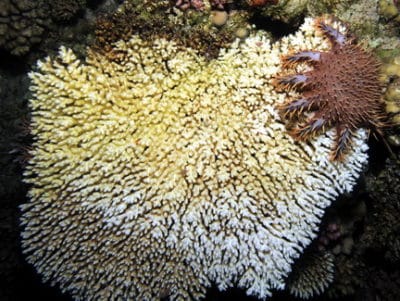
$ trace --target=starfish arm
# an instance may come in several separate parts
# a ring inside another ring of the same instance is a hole
[[[317,22],[317,26],[322,32],[322,33],[328,37],[332,44],[337,45],[343,45],[347,42],[347,38],[345,34],[342,34],[339,30],[334,28],[331,26],[320,20]]]
[[[279,77],[278,77],[276,81],[278,86],[280,86],[283,88],[303,88],[309,83],[310,79],[306,74],[293,74],[295,75],[290,75]]]
[[[331,153],[330,159],[333,161],[342,161],[344,157],[345,152],[347,149],[349,144],[350,144],[352,137],[352,132],[350,128],[342,125],[338,125],[336,128],[336,132],[335,143],[334,147]]]
[[[320,61],[321,53],[317,51],[302,51],[283,57],[282,62],[283,60],[283,66],[284,68],[292,66],[295,64],[302,62],[307,62],[314,63]]]
[[[321,117],[315,116],[314,116],[298,126],[299,127],[292,129],[291,134],[295,139],[303,141],[313,137],[317,134],[322,131],[324,131],[325,127],[328,126],[329,121]]]
[[[294,115],[299,115],[305,110],[309,110],[311,103],[308,99],[304,98],[300,98],[302,99],[297,99],[293,101],[289,102],[283,104],[278,107],[278,109],[283,115],[286,119],[289,115],[289,119],[292,119]]]

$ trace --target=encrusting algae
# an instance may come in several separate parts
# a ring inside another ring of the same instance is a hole
[[[207,288],[214,282],[221,290],[235,286],[243,288],[251,295],[263,298],[271,295],[273,289],[282,289],[293,262],[314,237],[325,208],[341,193],[351,191],[367,159],[366,132],[362,129],[354,131],[354,139],[343,162],[333,162],[328,159],[334,140],[334,131],[328,131],[307,142],[294,142],[275,108],[286,100],[287,94],[275,90],[271,82],[281,68],[280,56],[305,49],[324,50],[329,48],[329,42],[315,30],[312,19],[307,19],[299,31],[273,44],[261,34],[233,44],[221,52],[218,59],[207,61],[193,50],[181,47],[164,39],[145,41],[134,35],[129,41],[118,41],[108,55],[89,50],[85,64],[80,62],[70,50],[61,47],[58,57],[38,62],[38,72],[30,73],[33,96],[31,100],[33,145],[30,160],[24,174],[29,187],[29,203],[22,205],[22,246],[29,262],[33,264],[44,280],[58,286],[77,300],[154,300],[168,296],[172,300],[198,300],[204,297]]]

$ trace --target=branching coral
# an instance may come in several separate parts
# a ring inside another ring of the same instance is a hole
[[[320,295],[332,282],[334,278],[334,256],[329,252],[312,252],[301,258],[299,262],[296,263],[294,270],[291,275],[290,280],[288,284],[289,290],[294,296],[304,299],[308,299],[314,296]]]
[[[195,52],[163,39],[147,42],[134,35],[129,41],[116,42],[108,54],[89,51],[86,63],[81,63],[69,49],[61,48],[59,56],[39,63],[37,72],[31,72],[33,97],[30,102],[32,113],[32,133],[35,138],[31,159],[25,173],[26,182],[30,184],[30,202],[22,206],[22,245],[29,261],[46,280],[58,285],[77,299],[94,300],[157,300],[161,295],[176,300],[200,299],[212,281],[221,289],[238,286],[246,289],[248,294],[263,298],[270,295],[273,289],[281,289],[294,261],[315,236],[323,211],[339,193],[351,190],[367,158],[364,130],[357,131],[347,157],[343,162],[330,162],[327,155],[334,135],[330,131],[307,143],[297,143],[288,134],[275,108],[287,95],[275,91],[270,81],[280,69],[280,55],[307,47],[323,50],[329,47],[324,38],[315,35],[312,20],[308,19],[299,32],[272,45],[263,35],[250,37],[242,43],[238,42],[222,52],[217,60],[207,61]]]

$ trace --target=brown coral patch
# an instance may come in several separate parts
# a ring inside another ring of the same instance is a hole
[[[216,28],[212,27],[208,28],[209,17],[206,13],[195,11],[189,11],[183,16],[175,16],[173,10],[173,6],[167,1],[143,1],[143,3],[125,3],[122,9],[113,14],[105,15],[98,18],[96,26],[96,42],[93,48],[97,51],[106,54],[113,48],[113,44],[117,41],[122,40],[126,41],[130,39],[133,34],[139,35],[142,39],[151,41],[161,38],[172,40],[179,45],[197,50],[202,55],[210,59],[217,57],[221,48],[228,47],[236,37],[233,31],[226,28]],[[165,17],[168,12],[170,18]]]

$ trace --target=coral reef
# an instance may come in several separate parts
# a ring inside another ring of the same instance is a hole
[[[360,127],[371,129],[380,134],[386,119],[381,99],[382,93],[382,88],[379,81],[379,64],[376,58],[359,45],[354,43],[354,39],[347,33],[345,28],[340,28],[340,23],[330,25],[324,20],[317,19],[316,26],[330,41],[333,47],[327,52],[314,51],[310,49],[291,54],[283,58],[284,67],[292,69],[296,66],[305,62],[311,65],[313,69],[296,74],[281,75],[276,80],[278,86],[284,89],[294,89],[301,94],[291,99],[279,107],[280,112],[288,121],[287,125],[291,134],[295,139],[304,141],[312,138],[316,135],[329,129],[335,128],[336,134],[335,143],[331,155],[331,160],[342,160],[345,152],[352,139],[352,133]]]
[[[280,1],[276,0],[246,0],[247,4],[251,7],[262,7],[268,5],[276,4]]]
[[[354,242],[352,250],[334,247],[336,272],[334,281],[327,291],[327,295],[338,300],[345,297],[351,297],[351,300],[384,300],[388,301],[395,300],[395,296],[400,294],[400,285],[398,274],[400,264],[399,251],[399,242],[400,224],[398,220],[400,209],[398,199],[400,184],[399,178],[400,172],[399,162],[395,159],[387,159],[384,168],[380,167],[378,171],[368,171],[365,182],[365,191],[359,196],[366,200],[366,207],[362,202],[351,210],[346,207],[339,210],[348,214],[347,223],[342,216],[341,228],[345,229],[343,236],[353,238]],[[362,220],[358,219],[363,216]]]
[[[358,292],[362,286],[364,281],[364,277],[366,270],[365,263],[359,255],[352,254],[349,258],[349,256],[341,253],[336,255],[334,260],[335,264],[335,275],[333,283],[329,287],[326,292],[326,295],[332,299],[337,300],[342,300],[347,297],[356,295],[356,292]]]
[[[315,17],[326,14],[340,17],[341,21],[345,22],[350,30],[360,38],[372,49],[376,50],[376,52],[398,49],[400,45],[400,41],[398,38],[397,22],[389,22],[383,18],[385,14],[384,10],[380,9],[379,0],[326,0],[322,1],[318,0],[282,0],[275,5],[267,6],[261,10],[260,15],[269,18],[275,19],[293,26],[301,22],[303,16],[311,16]]]
[[[356,187],[356,191],[351,196],[343,196],[327,209],[319,230],[318,238],[311,244],[294,264],[293,271],[289,276],[288,287],[291,292],[304,299],[309,299],[319,294],[324,301],[328,297],[334,300],[342,300],[342,298],[358,294],[366,271],[359,242],[360,231],[363,227],[366,214],[366,207],[362,197],[358,195],[360,191]],[[328,256],[328,262],[321,262],[324,256]]]
[[[97,7],[108,6],[111,13],[113,3],[106,4],[95,6],[91,9],[87,8],[85,0],[40,0],[36,1],[18,0],[5,0],[0,2],[0,49],[11,54],[16,63],[21,62],[31,64],[36,61],[39,57],[43,57],[43,53],[50,53],[58,49],[60,45],[60,41],[73,40],[74,49],[87,42],[93,34],[88,32],[93,27],[96,10]],[[84,36],[76,37],[76,31],[86,32]],[[31,53],[33,46],[35,51]]]
[[[309,252],[301,257],[299,261],[295,264],[288,283],[288,289],[294,296],[306,299],[317,296],[324,292],[327,287],[332,283],[334,276],[334,258],[332,254],[328,252]]]
[[[205,9],[207,8],[205,7],[211,7],[211,5],[209,2],[205,2],[201,0],[177,0],[175,4],[175,6],[183,10],[185,10],[191,8],[201,11]],[[224,3],[220,4],[223,5]]]
[[[86,0],[52,0],[51,2],[50,0],[51,13],[51,17],[56,21],[60,21],[64,22],[69,20],[73,18],[80,12],[84,9],[86,4]]]
[[[391,301],[396,299],[400,291],[400,285],[398,268],[398,264],[390,267],[385,266],[378,263],[380,255],[376,255],[375,262],[368,261],[368,252],[354,252],[349,256],[344,254],[340,254],[335,257],[335,264],[336,268],[334,281],[325,294],[330,298],[336,300],[341,300],[346,299],[358,301],[371,300]],[[362,251],[362,242],[360,245]],[[388,225],[380,225],[384,227]]]
[[[266,6],[261,12],[261,14],[268,17],[282,21],[282,22],[294,24],[299,23],[304,15],[313,16],[318,16],[322,14],[331,13],[333,14],[341,10],[345,10],[354,0],[309,0],[281,0],[274,4],[276,5]]]
[[[191,47],[208,60],[217,57],[221,48],[227,48],[236,37],[244,38],[255,33],[255,27],[249,23],[260,15],[290,23],[289,28],[295,28],[304,15],[318,15],[322,13],[337,13],[357,35],[385,61],[382,70],[382,83],[388,87],[385,97],[387,111],[391,114],[393,123],[399,124],[399,76],[398,7],[393,5],[393,1],[373,0],[341,1],[280,1],[274,5],[269,1],[196,1],[205,3],[202,10],[192,6],[184,10],[174,6],[176,1],[127,0],[116,13],[111,13],[123,1],[100,1],[105,5],[97,6],[96,1],[89,1],[86,9],[84,0],[48,1],[3,0],[0,4],[0,47],[3,53],[8,52],[18,57],[9,57],[14,61],[1,65],[2,71],[8,69],[21,74],[23,80],[2,73],[0,78],[1,108],[1,184],[0,188],[1,212],[0,238],[4,246],[1,250],[0,269],[0,300],[22,300],[21,284],[29,297],[39,286],[50,291],[54,289],[39,285],[39,280],[31,274],[31,268],[25,265],[19,251],[19,234],[17,205],[25,200],[25,187],[21,182],[21,170],[19,163],[25,164],[29,157],[19,139],[23,134],[26,115],[25,103],[21,103],[26,97],[27,81],[23,70],[15,71],[15,62],[30,65],[44,55],[53,55],[60,44],[72,49],[79,59],[84,59],[87,45],[94,40],[94,20],[101,15],[97,32],[97,50],[109,59],[117,63],[118,57],[114,51],[116,41],[123,39],[128,42],[133,34],[139,34],[143,40],[158,40],[164,38],[174,41],[179,49]],[[367,292],[384,300],[392,300],[398,291],[397,272],[384,270],[381,265],[398,267],[399,243],[395,233],[385,236],[388,240],[383,243],[373,227],[390,232],[385,218],[377,218],[388,213],[380,207],[368,205],[368,219],[362,241],[354,234],[362,230],[351,225],[351,221],[335,219],[321,225],[322,232],[317,243],[320,249],[334,254],[337,267],[335,281],[328,290],[328,295],[337,297],[357,295]],[[399,135],[394,132],[386,138],[397,148],[400,144]],[[379,264],[368,261],[369,253],[380,258]],[[26,284],[26,280],[37,284],[35,289]],[[395,164],[388,164],[386,168],[394,168]],[[329,47],[323,45],[321,50],[326,51]],[[369,189],[373,192],[376,188],[373,184]],[[160,295],[168,295],[167,288]],[[52,278],[53,284],[60,279]],[[239,286],[238,282],[232,281],[233,285]],[[48,300],[59,300],[58,296]],[[279,94],[282,102],[284,95]],[[378,181],[385,181],[383,176]],[[370,296],[363,296],[365,301]],[[297,50],[305,50],[308,46]]]
[[[65,300],[56,289],[53,297],[48,296],[53,289],[42,285],[21,253],[20,243],[19,210],[18,205],[26,201],[26,193],[27,189],[22,180],[22,171],[28,157],[27,151],[31,141],[28,134],[29,117],[27,103],[30,96],[29,89],[30,81],[27,74],[32,64],[36,64],[37,59],[51,53],[52,49],[58,49],[60,44],[65,44],[73,48],[76,54],[81,47],[85,51],[85,46],[91,34],[89,27],[81,23],[82,19],[67,23],[52,23],[50,5],[52,1],[45,1],[50,4],[41,6],[46,8],[43,21],[46,34],[37,37],[42,40],[37,44],[27,44],[29,49],[13,56],[8,54],[9,50],[1,46],[0,81],[0,174],[0,238],[1,242],[0,253],[0,301],[25,300],[30,298],[44,300]],[[18,22],[25,22],[22,18],[27,18],[25,25],[33,26],[30,30],[34,30],[34,22],[38,20],[31,20],[38,12],[33,9],[20,14],[15,9],[14,24],[7,23],[10,19],[10,13],[7,18],[3,15],[8,13],[5,9],[9,5],[8,1],[0,1],[0,20],[6,22],[5,26],[19,26]],[[113,11],[110,8],[111,3],[105,8],[106,2],[100,6],[92,6],[84,21],[89,24],[101,10]],[[22,7],[27,6],[39,8],[40,1],[20,1]],[[12,30],[6,33],[10,35],[16,33]],[[0,32],[5,27],[0,24]],[[11,1],[12,4],[18,1]]]
[[[394,124],[400,124],[400,114],[399,116],[400,110],[400,79],[396,76],[388,86],[386,93],[385,92],[386,108],[387,112],[391,115],[391,118]]]
[[[275,4],[279,1],[275,0],[248,0],[244,1],[220,0],[178,0],[175,2],[175,6],[183,10],[186,10],[191,8],[196,10],[201,11],[212,9],[217,9],[222,10],[227,9],[227,5],[246,7],[257,8],[262,7],[268,5]]]
[[[85,63],[80,62],[70,49],[61,48],[58,56],[38,63],[38,72],[31,72],[33,98],[29,101],[32,112],[31,132],[34,137],[30,160],[24,175],[30,189],[28,194],[30,201],[22,206],[22,246],[29,262],[34,265],[45,281],[50,281],[76,298],[89,300],[134,299],[156,300],[161,297],[182,300],[201,298],[212,282],[221,290],[235,286],[246,289],[248,294],[262,298],[271,295],[273,289],[282,289],[293,262],[316,235],[318,225],[326,207],[340,194],[351,190],[367,159],[366,132],[358,129],[344,162],[330,162],[327,155],[334,138],[334,131],[329,131],[307,143],[295,142],[288,134],[274,107],[285,100],[286,94],[274,90],[271,80],[280,70],[280,56],[311,47],[316,51],[327,50],[329,45],[325,38],[315,34],[314,21],[308,18],[297,33],[273,44],[263,35],[252,36],[223,50],[217,60],[207,60],[195,51],[164,39],[144,40],[137,36],[117,42],[106,52],[89,51]]]
[[[381,15],[390,20],[399,23],[400,21],[400,13],[398,5],[398,1],[394,0],[379,0],[379,8]]]
[[[389,22],[382,17],[382,13],[379,8],[378,0],[358,0],[352,2],[350,6],[343,10],[340,10],[337,14],[343,22],[346,22],[352,32],[358,36],[360,40],[377,54],[381,59],[389,53],[399,53],[400,41],[398,38],[398,28],[396,24]]]
[[[370,175],[367,179],[367,187],[370,195],[373,200],[371,203],[371,211],[379,213],[369,217],[367,226],[363,235],[362,240],[364,247],[375,253],[383,253],[384,258],[392,264],[396,263],[400,264],[399,258],[400,246],[398,239],[400,232],[400,222],[398,217],[400,212],[400,204],[398,200],[400,193],[400,171],[399,162],[393,159],[388,159],[386,163],[386,168],[380,172],[377,176]]]
[[[393,125],[400,125],[400,55],[391,53],[385,60],[385,64],[381,67],[381,80],[387,87],[385,97],[386,110],[390,116],[390,119]],[[399,134],[390,136],[391,137],[389,141],[393,141],[395,146],[400,146],[400,141],[395,142],[399,139]]]
[[[340,224],[338,223],[329,223],[325,230],[324,229],[320,230],[321,233],[319,234],[318,241],[318,248],[320,251],[325,250],[331,245],[337,243],[337,242],[340,238],[342,236]]]
[[[237,30],[247,31],[251,28],[248,22],[249,14],[245,11],[207,11],[186,10],[183,12],[170,5],[169,1],[147,1],[130,0],[124,2],[116,13],[104,16],[99,18],[96,30],[97,42],[97,46],[98,50],[111,48],[113,43],[119,40],[128,40],[132,34],[138,34],[144,39],[152,40],[159,38],[166,38],[187,47],[198,50],[201,54],[208,58],[215,58],[218,54],[220,49],[228,46],[238,37]],[[222,22],[217,18],[222,16],[225,20]],[[168,12],[168,18],[165,17]]]
[[[30,50],[32,46],[40,42],[42,38],[42,35],[49,21],[46,2],[43,0],[34,1],[20,0],[3,0],[0,4],[0,48],[5,50],[16,56],[24,55]]]

